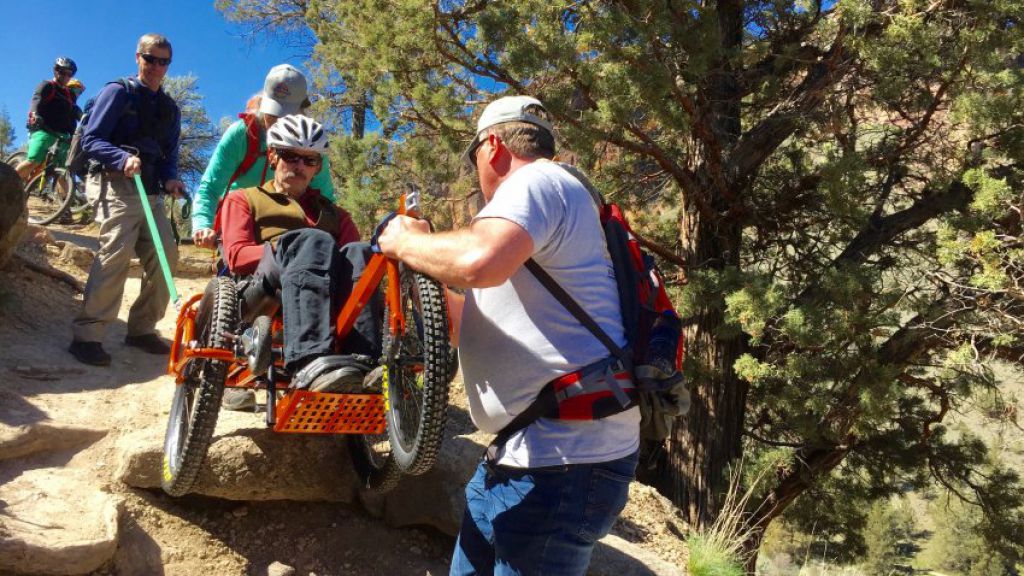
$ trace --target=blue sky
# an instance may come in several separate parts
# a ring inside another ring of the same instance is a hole
[[[63,55],[72,58],[79,67],[78,77],[87,88],[79,102],[81,106],[107,82],[122,76],[136,73],[134,54],[137,40],[143,33],[156,32],[168,36],[174,48],[173,61],[168,75],[175,76],[191,73],[198,77],[198,86],[211,121],[216,125],[221,117],[233,117],[242,110],[248,97],[261,89],[264,76],[272,66],[286,61],[304,70],[305,55],[276,38],[261,38],[253,42],[243,37],[243,28],[226,21],[209,0],[120,1],[114,0],[47,0],[40,2],[17,0],[0,0],[0,9],[4,22],[0,40],[3,80],[0,84],[0,109],[6,109],[17,131],[17,144],[23,145],[28,134],[24,126],[32,91],[41,80],[51,78],[54,58]]]

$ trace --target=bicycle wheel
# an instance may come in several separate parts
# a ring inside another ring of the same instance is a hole
[[[187,368],[185,381],[176,387],[165,438],[162,472],[162,489],[171,496],[182,496],[191,489],[198,475],[210,444],[217,420],[228,366],[226,362],[209,360],[193,360]],[[218,277],[209,282],[198,309],[196,321],[199,340],[209,347],[225,347],[229,345],[227,334],[234,330],[238,321],[238,297],[234,282],[230,278]]]
[[[24,162],[27,157],[26,150],[22,149],[8,155],[4,160],[5,163],[13,167],[17,167],[20,163]]]
[[[70,179],[73,184],[71,188],[73,192],[69,197],[67,210],[74,216],[79,216],[79,221],[87,219],[81,214],[86,211],[92,208],[85,191],[85,185],[84,181],[69,174]]]
[[[28,194],[27,202],[28,220],[31,224],[47,225],[58,219],[67,207],[73,197],[73,183],[70,175],[62,168],[54,168],[45,170],[30,180],[26,186]]]
[[[447,308],[443,287],[438,282],[402,266],[400,274],[400,290],[406,329],[403,335],[392,334],[385,312],[384,344],[386,369],[385,376],[385,391],[387,398],[387,428],[393,456],[398,467],[404,474],[417,475],[424,473],[433,466],[443,438],[448,400],[448,386],[451,379]]]

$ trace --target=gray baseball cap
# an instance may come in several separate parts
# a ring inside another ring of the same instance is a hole
[[[307,79],[297,68],[288,64],[281,64],[272,68],[266,77],[259,110],[266,114],[281,117],[299,112],[307,101]]]
[[[463,160],[468,163],[472,162],[471,155],[480,144],[480,136],[483,131],[495,125],[510,122],[527,122],[538,126],[553,134],[553,126],[547,119],[532,112],[533,107],[537,107],[546,114],[546,110],[541,102],[535,98],[528,96],[506,96],[493,101],[485,108],[478,121],[476,134],[471,142],[464,152]]]

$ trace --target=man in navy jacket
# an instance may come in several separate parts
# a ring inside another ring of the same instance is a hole
[[[109,365],[111,358],[102,345],[107,326],[117,318],[132,253],[139,257],[144,269],[139,295],[129,311],[125,344],[153,354],[168,354],[169,346],[156,334],[155,325],[163,316],[169,301],[169,292],[162,278],[155,242],[161,242],[172,270],[177,264],[177,251],[170,224],[162,208],[163,192],[179,195],[185,191],[177,170],[180,127],[180,112],[176,103],[160,88],[172,59],[172,46],[166,38],[157,34],[146,34],[139,40],[136,56],[139,76],[107,84],[97,97],[82,136],[82,146],[91,166],[85,189],[89,199],[97,203],[97,219],[100,223],[100,246],[86,286],[82,311],[73,321],[73,339],[69,350],[80,362],[100,366]],[[134,182],[134,175],[141,175],[161,238],[152,238]]]

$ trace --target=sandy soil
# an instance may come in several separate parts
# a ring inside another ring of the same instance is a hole
[[[95,488],[121,499],[121,539],[114,559],[95,574],[266,574],[269,565],[278,561],[293,567],[302,575],[446,574],[454,539],[430,529],[391,529],[353,505],[293,502],[243,503],[201,498],[172,499],[160,492],[133,490],[113,479],[118,460],[117,439],[135,430],[165,422],[173,385],[162,360],[123,345],[125,323],[120,319],[109,330],[104,346],[115,357],[109,369],[79,365],[65,349],[70,341],[70,321],[81,305],[81,295],[67,285],[27,269],[15,262],[0,272],[0,408],[0,423],[15,426],[47,422],[108,431],[101,439],[81,446],[3,463],[1,482],[29,469],[54,466],[76,469],[95,479]],[[633,501],[615,531],[624,538],[656,551],[666,560],[679,562],[683,554],[677,525],[648,526],[644,520],[654,508],[665,506],[647,488],[635,484]],[[54,227],[55,244],[21,246],[22,255],[67,271],[84,282],[87,274],[60,245],[64,241],[91,248],[95,246],[95,229],[79,227]],[[210,253],[186,246],[181,273],[195,272]],[[209,276],[177,278],[177,287],[183,297],[201,290]],[[139,289],[139,269],[135,266],[125,288],[122,320]],[[174,312],[172,308],[157,327],[166,337],[173,334]],[[465,402],[460,385],[453,401]]]
[[[77,362],[65,349],[70,341],[70,321],[81,305],[81,296],[67,285],[24,268],[16,262],[0,273],[0,375],[3,379],[3,424],[22,425],[45,422],[109,430],[102,439],[81,449],[35,455],[4,466],[4,478],[16,477],[21,470],[56,464],[85,471],[95,478],[97,487],[122,499],[121,540],[114,560],[96,574],[266,574],[268,565],[276,561],[296,568],[298,574],[446,574],[453,539],[430,529],[391,529],[355,507],[336,504],[284,502],[244,503],[196,498],[172,499],[161,493],[130,489],[113,479],[118,460],[117,439],[129,432],[166,421],[173,381],[164,374],[164,361],[123,345],[125,326],[121,319],[110,328],[104,347],[114,358],[111,368],[88,367]],[[88,273],[58,256],[58,247],[22,246],[20,253],[38,261],[49,260],[52,265],[84,280]],[[61,226],[53,236],[94,247],[94,230]],[[125,288],[122,320],[139,289],[138,268],[134,268]],[[200,291],[206,279],[178,278],[176,284],[183,296]],[[166,337],[173,333],[174,312],[172,308],[157,327]]]

